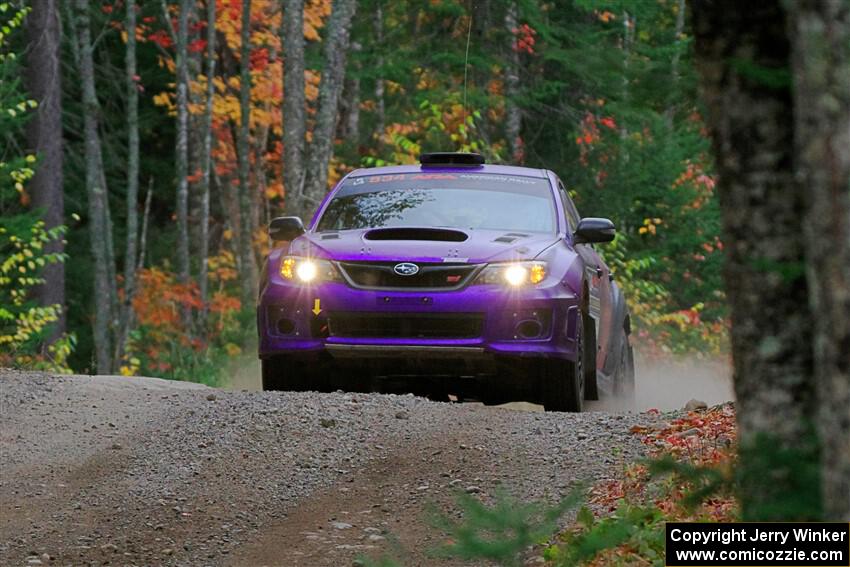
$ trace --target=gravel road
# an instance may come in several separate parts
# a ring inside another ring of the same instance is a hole
[[[647,414],[545,414],[463,404],[435,403],[411,396],[220,391],[196,385],[146,378],[67,376],[0,371],[0,565],[352,565],[355,557],[399,553],[407,565],[455,565],[427,553],[443,539],[424,519],[429,504],[451,511],[457,490],[479,494],[485,501],[501,489],[521,498],[557,501],[579,480],[597,481],[618,475],[624,464],[643,454],[629,427],[657,419]]]

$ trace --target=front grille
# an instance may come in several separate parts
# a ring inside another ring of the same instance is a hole
[[[481,336],[484,316],[474,313],[452,313],[448,314],[428,313],[382,313],[360,312],[332,312],[328,320],[330,336],[335,337],[364,338],[399,338],[444,339],[476,338]]]
[[[399,262],[366,263],[356,262],[339,262],[339,267],[355,287],[370,289],[456,289],[465,285],[478,270],[479,266],[466,264],[417,264],[419,272],[413,275],[406,276],[395,273],[394,268]]]

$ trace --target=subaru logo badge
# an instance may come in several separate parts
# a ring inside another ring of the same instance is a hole
[[[403,276],[413,276],[419,272],[419,266],[415,264],[406,262],[404,263],[400,263],[394,266],[393,271],[397,274]]]

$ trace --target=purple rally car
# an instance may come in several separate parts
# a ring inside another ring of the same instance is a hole
[[[264,390],[372,391],[403,391],[444,399],[450,394],[494,404],[519,399],[542,403],[548,411],[581,411],[584,399],[596,399],[601,393],[630,395],[634,386],[633,354],[629,343],[630,321],[624,298],[593,245],[612,240],[615,226],[607,219],[581,218],[558,176],[547,170],[486,164],[477,154],[437,153],[423,155],[419,165],[360,169],[349,174],[327,195],[307,228],[296,216],[273,219],[269,233],[276,246],[268,256],[263,272],[258,310],[259,352]]]

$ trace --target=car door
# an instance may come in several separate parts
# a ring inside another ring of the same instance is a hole
[[[582,259],[584,264],[585,276],[589,290],[589,315],[594,319],[595,323],[597,349],[604,356],[597,356],[597,368],[602,368],[611,338],[612,314],[612,293],[609,270],[592,244],[578,244],[573,247]],[[570,228],[570,239],[581,218],[574,203],[563,185],[559,180],[559,189]]]

